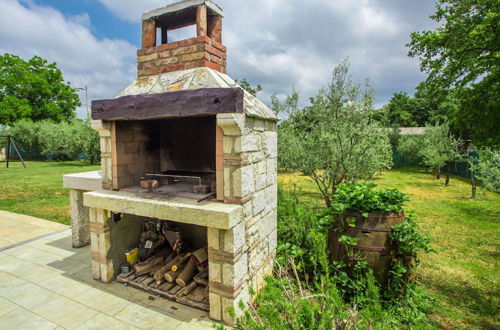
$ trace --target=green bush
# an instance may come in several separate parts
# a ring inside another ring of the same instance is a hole
[[[375,190],[376,185],[371,183],[364,183],[362,184],[347,184],[339,185],[333,197],[332,209],[333,213],[342,213],[345,211],[352,211],[360,213],[366,217],[370,213],[380,213],[384,214],[393,213],[397,213],[403,211],[403,204],[410,199],[404,194],[395,189],[383,189]]]
[[[98,162],[100,153],[99,138],[98,133],[90,128],[88,121],[76,120],[69,122],[56,123],[48,120],[34,122],[25,119],[17,122],[9,129],[9,134],[12,135],[17,146],[22,150],[34,156],[43,155],[47,158],[59,160],[71,160],[78,159],[82,154],[93,163]]]
[[[266,284],[255,298],[254,302],[237,320],[237,328],[248,329],[313,329],[358,328],[388,329],[399,328],[428,328],[433,326],[427,315],[432,310],[432,301],[422,288],[410,280],[406,282],[404,291],[397,290],[401,282],[393,281],[394,296],[388,297],[388,292],[382,293],[371,271],[366,268],[366,263],[359,262],[357,272],[348,274],[337,264],[330,262],[326,244],[332,220],[331,210],[310,208],[299,201],[300,190],[284,191],[281,186],[278,191],[278,246],[275,276],[266,278]],[[427,249],[426,245],[427,241],[415,231],[415,224],[411,216],[405,223],[396,228],[391,236],[399,247],[394,255],[400,263],[412,271],[418,262],[417,255],[419,248]],[[389,191],[388,198],[375,208],[379,211],[381,205],[391,200],[400,207],[408,199],[395,191]],[[358,186],[360,190],[369,189],[370,185],[362,187]],[[400,259],[401,255],[408,259]]]

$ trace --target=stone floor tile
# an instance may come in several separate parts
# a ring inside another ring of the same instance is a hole
[[[14,257],[20,257],[27,254],[32,253],[36,250],[29,245],[27,244],[23,244],[25,245],[20,245],[13,248],[8,249],[4,251],[1,252]]]
[[[30,247],[32,251],[29,251],[29,250],[22,254],[15,256],[24,261],[30,262],[36,264],[44,266],[52,262],[60,260],[61,258],[60,256],[43,251],[35,249]],[[10,250],[17,250],[17,248],[14,248]]]
[[[8,273],[21,266],[26,264],[26,262],[16,257],[14,257],[5,253],[5,250],[4,252],[0,252],[0,271],[3,271]]]
[[[112,316],[124,309],[131,304],[131,302],[99,289],[93,288],[85,292],[74,297],[73,299],[83,304],[108,315]]]
[[[58,295],[46,289],[40,287],[32,283],[25,283],[19,285],[11,286],[0,291],[0,295],[5,298],[14,303],[29,310],[31,310],[41,305],[43,305],[59,297]]]
[[[85,264],[80,262],[74,261],[67,258],[63,259],[54,261],[43,265],[49,268],[60,272],[65,274],[66,275],[71,275],[76,273],[84,269],[89,267],[89,264]]]
[[[81,325],[88,320],[95,316],[98,312],[92,309],[88,308],[81,304],[61,296],[43,305],[36,307],[32,311],[50,321],[67,329],[74,329]]]
[[[56,329],[59,327],[57,325],[29,311],[25,309],[20,307],[4,315],[0,316],[0,329],[35,329],[39,330],[52,329]]]
[[[17,308],[19,308],[19,306],[11,302],[6,299],[0,297],[0,316],[4,315]]]
[[[214,329],[214,325],[215,323],[208,321],[192,321],[190,322],[184,322],[178,327],[174,329],[179,330],[189,330],[194,329],[192,330],[204,329],[208,330],[209,329]]]
[[[56,270],[45,267],[35,264],[27,262],[27,263],[11,271],[10,273],[24,280],[36,283],[61,274],[61,272]]]
[[[125,323],[110,316],[105,314],[100,313],[95,316],[87,321],[76,329],[79,330],[89,330],[93,329],[98,330],[118,330],[139,329],[129,324]]]
[[[91,289],[91,286],[80,282],[76,280],[69,278],[63,275],[59,275],[54,277],[38,283],[38,285],[49,290],[58,294],[66,297],[71,298]]]
[[[178,320],[155,311],[136,304],[132,304],[114,316],[116,318],[137,327],[141,329],[150,329],[154,328],[163,329],[174,329],[180,325],[181,321]]]
[[[15,242],[11,240],[10,241],[7,237],[3,236],[1,237],[0,238],[0,248],[3,248],[9,246],[13,244],[15,244]]]
[[[17,277],[2,271],[0,271],[0,293],[4,290],[9,289],[12,287],[24,284],[26,281]]]

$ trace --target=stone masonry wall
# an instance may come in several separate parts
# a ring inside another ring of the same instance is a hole
[[[228,306],[239,312],[238,304],[240,300],[247,304],[250,298],[248,291],[251,286],[256,292],[261,289],[266,275],[271,274],[277,245],[277,142],[276,123],[239,114],[218,114],[217,123],[223,132],[223,169],[224,203],[240,204],[245,212],[242,222],[230,230],[209,229],[208,233],[210,288],[210,318],[231,323],[231,318],[228,313]]]

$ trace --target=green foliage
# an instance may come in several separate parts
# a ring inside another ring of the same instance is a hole
[[[321,209],[312,209],[299,202],[298,198],[300,191],[296,189],[287,192],[280,188],[278,204],[278,246],[276,276],[266,278],[266,284],[255,298],[254,303],[236,320],[236,327],[243,329],[302,329],[367,328],[380,329],[432,327],[426,314],[430,313],[432,306],[427,294],[420,287],[413,285],[408,288],[404,296],[387,303],[385,298],[381,293],[372,273],[366,269],[366,262],[361,260],[357,262],[358,269],[349,275],[339,268],[338,263],[332,263],[326,251],[327,236],[332,218],[331,213]],[[346,236],[342,239],[351,246],[357,243],[351,238]],[[406,252],[407,244],[401,248]]]
[[[429,247],[430,239],[416,231],[417,225],[415,221],[415,214],[410,212],[403,223],[393,226],[391,229],[390,237],[393,248],[392,252],[392,262],[389,279],[388,288],[385,292],[386,299],[393,301],[405,296],[411,284],[415,281],[414,276],[415,270],[419,263],[418,255],[421,251],[426,252],[430,252],[431,248]]]
[[[262,86],[258,84],[254,88],[246,78],[244,78],[240,81],[236,80],[236,83],[240,85],[241,89],[242,88],[254,96],[255,96],[259,93],[258,92],[262,91]]]
[[[500,3],[496,0],[438,0],[435,14],[430,17],[441,25],[433,31],[424,31],[412,33],[411,38],[409,55],[420,58],[421,69],[429,74],[426,83],[432,89],[456,89],[455,95],[460,99],[460,106],[450,119],[460,130],[464,137],[472,138],[475,145],[488,145],[493,147],[500,145],[500,97],[498,93],[500,86],[500,72],[499,67],[500,51],[500,36],[499,32],[500,16]]]
[[[370,213],[385,214],[402,212],[404,203],[410,199],[404,194],[395,189],[373,189],[377,185],[370,183],[363,183],[361,184],[345,184],[339,185],[333,196],[332,210],[334,213],[341,214],[346,211],[353,211],[362,214],[366,217]]]
[[[62,160],[69,160],[76,159],[83,154],[93,163],[98,162],[100,155],[99,137],[96,131],[92,130],[87,122],[75,119],[70,122],[55,123],[48,120],[33,122],[29,120],[21,120],[15,123],[9,131],[19,148],[25,151],[36,155],[41,154],[53,159]]]
[[[495,192],[500,193],[500,151],[494,151],[487,149],[478,152],[480,158],[476,161],[469,159],[469,163],[471,170],[474,174],[475,178],[479,180],[482,184],[482,186],[488,190]]]
[[[397,151],[407,156],[413,162],[418,163],[422,163],[422,157],[421,153],[424,141],[424,137],[419,135],[405,135],[400,137],[397,146]]]
[[[54,62],[50,64],[45,60],[37,56],[25,61],[17,56],[9,54],[0,55],[0,124],[10,125],[21,119],[30,119],[34,121],[49,119],[57,122],[69,120],[75,117],[75,108],[80,105],[79,98],[74,89],[64,82],[62,74]]]
[[[325,239],[331,224],[331,216],[325,209],[318,209],[306,208],[297,200],[301,190],[294,190],[290,192],[285,192],[280,185],[278,191],[278,231],[277,262],[285,266],[291,258],[295,261],[295,265],[299,272],[306,274],[314,274],[318,272],[329,272],[329,267],[328,256]]]
[[[423,139],[422,148],[420,151],[420,155],[424,164],[434,169],[438,179],[440,176],[440,170],[447,162],[460,159],[462,155],[457,151],[461,143],[451,135],[449,126],[446,122],[442,124],[430,125],[426,126],[426,131]]]
[[[279,152],[280,166],[304,173],[314,180],[324,199],[327,206],[331,204],[331,197],[338,185],[344,182],[354,182],[358,180],[371,179],[379,171],[390,167],[392,163],[390,145],[387,130],[381,129],[377,122],[372,118],[373,111],[373,91],[368,85],[363,88],[358,84],[353,82],[349,74],[349,64],[344,62],[334,69],[331,82],[326,89],[322,89],[316,96],[311,99],[311,105],[300,111],[292,112],[287,120],[280,125],[279,134]]]

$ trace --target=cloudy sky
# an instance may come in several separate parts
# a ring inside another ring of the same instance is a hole
[[[383,105],[397,91],[413,92],[413,88],[424,78],[415,59],[408,58],[406,46],[411,32],[431,28],[435,25],[428,17],[434,10],[435,0],[214,0],[224,9],[223,42],[228,48],[228,74],[235,79],[247,78],[252,84],[260,84],[265,90],[258,95],[267,104],[271,94],[286,95],[294,85],[305,101],[328,82],[333,67],[344,59],[349,58],[354,78],[361,82],[368,77],[377,92],[376,105]],[[135,53],[140,46],[141,31],[140,24],[141,13],[175,2],[171,0],[0,0],[0,53],[13,53],[26,59],[36,54],[58,64],[67,80],[76,88],[88,85],[91,99],[112,98],[136,77]]]

